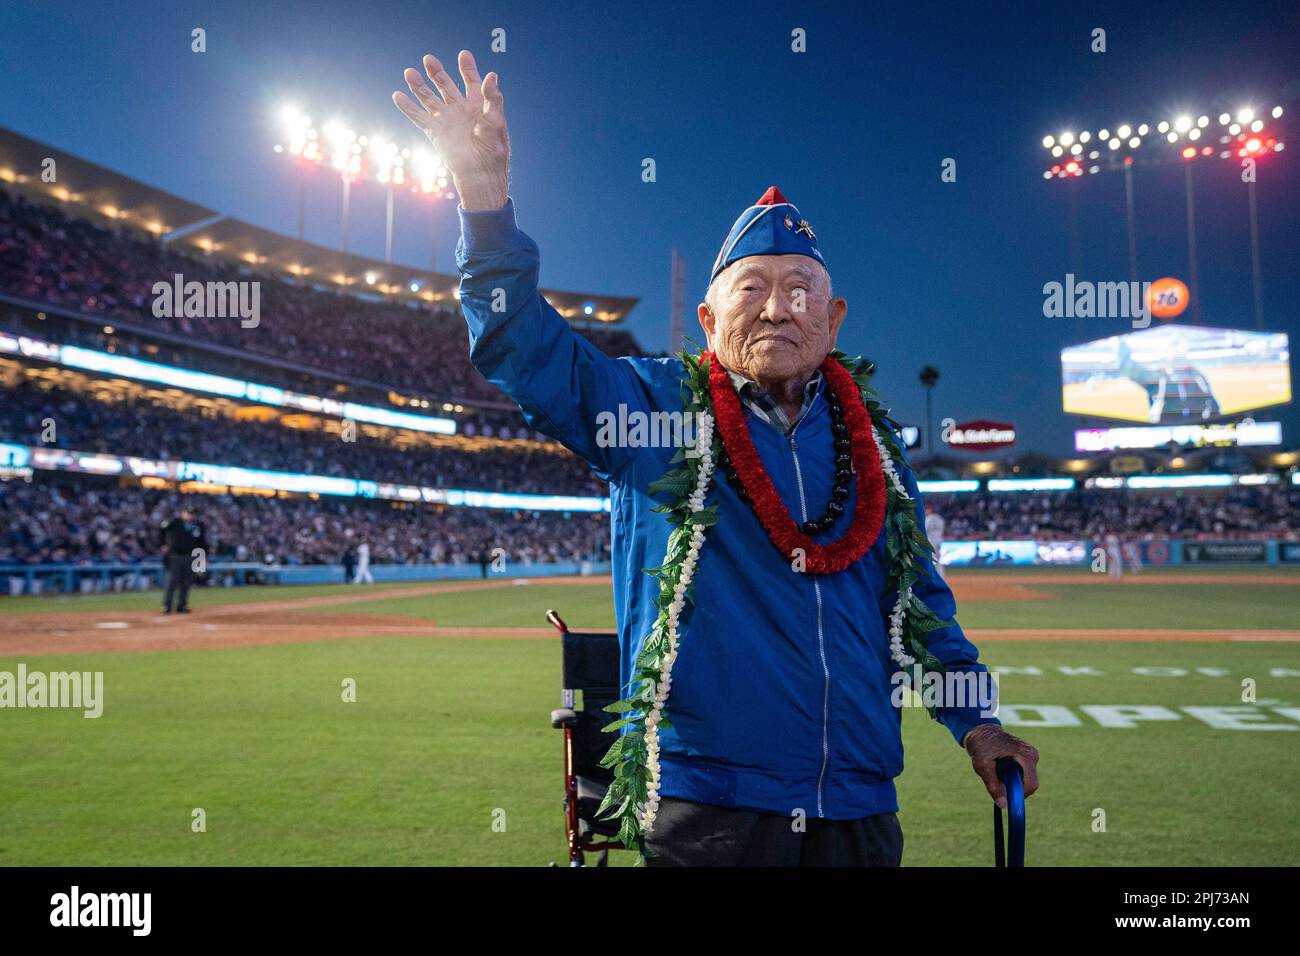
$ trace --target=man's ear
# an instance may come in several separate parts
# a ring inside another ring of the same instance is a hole
[[[712,339],[716,325],[716,317],[706,302],[699,304],[697,311],[699,322],[706,335],[706,344],[711,348]]]
[[[829,328],[831,345],[834,349],[838,334],[846,317],[847,309],[847,301],[843,298],[833,298],[829,305]]]

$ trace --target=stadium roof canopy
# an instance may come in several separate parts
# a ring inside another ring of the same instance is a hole
[[[431,302],[455,302],[458,292],[459,276],[391,263],[306,242],[232,218],[223,218],[197,227],[169,240],[174,244],[190,246],[199,251],[241,261],[255,267],[290,274],[313,284],[338,286],[353,291],[420,299]],[[543,296],[567,319],[607,324],[621,322],[639,299],[543,289]],[[588,305],[592,311],[588,316],[585,311]]]
[[[359,293],[371,293],[432,302],[455,302],[460,277],[347,253],[295,239],[230,217],[86,160],[0,127],[0,181],[17,185],[22,191],[53,199],[78,216],[133,227],[213,255],[300,278],[317,285],[332,285]],[[601,324],[621,323],[639,299],[543,288],[542,294],[568,320]],[[55,159],[56,181],[48,183],[41,179],[45,159]]]
[[[0,180],[22,186],[25,190],[45,195],[59,202],[85,207],[103,217],[128,224],[156,235],[163,235],[216,216],[217,212],[94,163],[0,127]],[[46,159],[54,159],[55,182],[42,181]]]

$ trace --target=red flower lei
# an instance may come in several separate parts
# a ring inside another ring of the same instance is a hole
[[[752,502],[755,513],[779,552],[790,559],[799,548],[805,556],[805,571],[816,574],[829,574],[841,571],[860,559],[874,544],[882,528],[886,509],[884,477],[871,419],[864,406],[857,384],[839,361],[827,356],[820,368],[840,403],[851,438],[851,453],[858,488],[854,515],[850,528],[841,538],[827,545],[819,545],[803,532],[785,507],[752,442],[738,395],[727,373],[712,351],[706,351],[701,358],[709,362],[709,382],[715,420],[726,452]]]

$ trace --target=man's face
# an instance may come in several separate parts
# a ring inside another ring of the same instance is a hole
[[[752,256],[734,262],[718,275],[697,312],[710,344],[724,366],[767,387],[811,374],[832,350],[848,306],[844,299],[831,297],[830,278],[824,267],[808,256],[791,254],[775,256]]]

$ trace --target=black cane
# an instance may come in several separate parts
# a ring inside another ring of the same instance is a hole
[[[1007,798],[1008,838],[1004,849],[1002,810],[994,804],[995,866],[999,868],[1008,867],[1024,867],[1025,831],[1026,819],[1022,775],[1019,764],[1011,757],[998,758],[995,766],[999,777],[1003,783]]]

